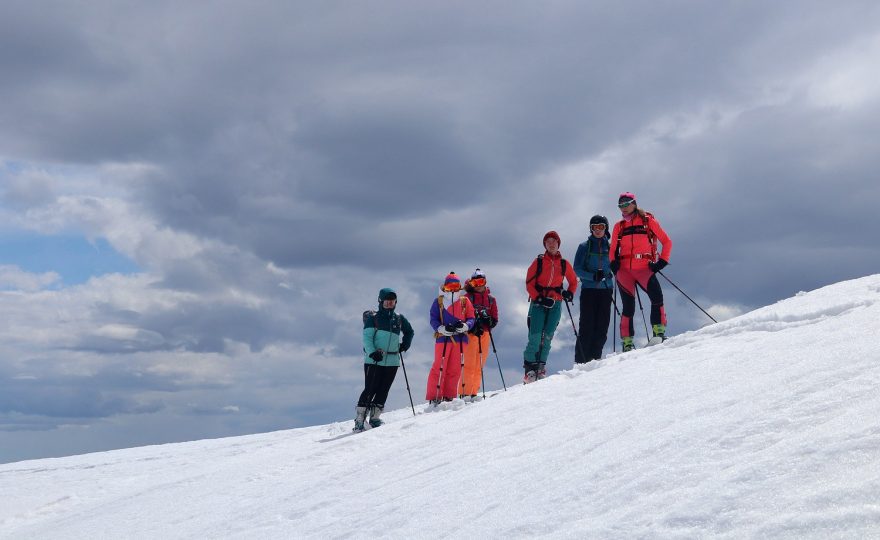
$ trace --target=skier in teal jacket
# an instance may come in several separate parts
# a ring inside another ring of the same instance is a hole
[[[390,288],[384,288],[379,291],[378,310],[363,312],[363,339],[365,386],[357,404],[354,431],[362,431],[369,411],[369,423],[371,427],[379,427],[383,422],[380,417],[400,363],[400,353],[409,350],[415,332],[407,319],[402,315],[395,313],[397,298],[396,292]]]

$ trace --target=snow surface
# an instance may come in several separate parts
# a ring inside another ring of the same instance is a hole
[[[425,404],[388,413],[386,426],[349,436],[352,421],[252,436],[174,444],[0,465],[0,537],[5,538],[649,538],[880,538],[880,351],[880,274],[804,293],[737,318],[674,337],[662,345],[570,369],[568,351],[551,355],[549,366],[565,370],[529,386],[517,385],[479,404],[454,403],[450,410],[423,414]],[[418,398],[425,381],[411,381]]]

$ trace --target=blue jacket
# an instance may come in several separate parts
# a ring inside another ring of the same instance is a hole
[[[609,268],[610,263],[609,258],[610,244],[607,237],[597,238],[591,234],[588,239],[580,244],[577,249],[573,264],[573,269],[582,283],[582,289],[613,289],[613,275]],[[605,279],[596,281],[596,272],[601,271]]]

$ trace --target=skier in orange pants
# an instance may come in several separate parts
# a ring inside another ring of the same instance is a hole
[[[496,299],[490,293],[485,275],[478,267],[468,281],[465,288],[467,296],[474,308],[476,320],[471,331],[471,337],[465,347],[465,362],[462,380],[461,396],[466,402],[475,400],[482,384],[483,367],[490,351],[490,337],[489,333],[498,323],[498,311]]]

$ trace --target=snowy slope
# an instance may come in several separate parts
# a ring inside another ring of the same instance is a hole
[[[675,538],[857,538],[880,537],[880,274],[808,292],[731,320],[675,337],[661,346],[612,357],[585,369],[569,369],[567,352],[551,355],[549,367],[566,370],[530,386],[517,386],[482,403],[413,417],[409,409],[392,412],[383,428],[346,436],[352,421],[254,436],[150,447],[0,465],[0,538]],[[411,381],[420,395],[424,381]]]

